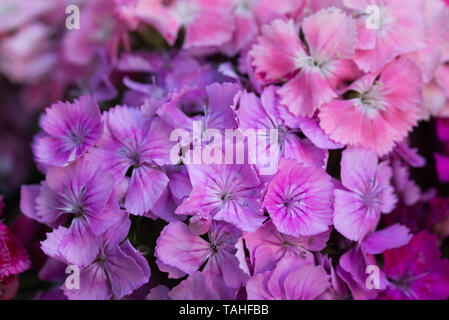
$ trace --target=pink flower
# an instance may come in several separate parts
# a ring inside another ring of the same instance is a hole
[[[322,106],[319,113],[320,125],[331,138],[339,143],[364,146],[374,151],[380,155],[384,155],[393,149],[395,142],[402,141],[417,123],[422,94],[421,75],[419,70],[414,63],[405,58],[399,58],[388,65],[379,73],[366,75],[352,84],[346,91],[345,99],[336,99]]]
[[[372,152],[368,150],[360,148],[349,148],[343,151],[341,166],[341,178],[343,186],[347,189],[335,189],[334,193],[335,197],[334,210],[334,225],[337,230],[348,239],[355,241],[360,241],[370,232],[374,231],[379,221],[381,213],[389,213],[394,209],[397,199],[394,194],[394,190],[390,183],[392,176],[392,171],[386,161],[379,163],[377,156]]]
[[[174,45],[178,32],[181,27],[185,27],[185,38],[183,46],[185,49],[206,46],[219,46],[231,40],[235,27],[232,15],[232,3],[228,0],[172,0],[168,1],[162,0],[140,0],[137,6],[137,15],[141,20],[154,26],[164,37],[170,45]]]
[[[376,72],[399,55],[416,51],[424,48],[426,44],[425,39],[425,20],[420,18],[425,11],[424,1],[418,0],[411,2],[407,0],[397,0],[393,1],[379,0],[344,0],[343,3],[349,8],[356,10],[359,15],[358,40],[356,47],[357,51],[354,60],[361,69],[366,72]],[[369,29],[366,25],[367,20],[371,18],[367,15],[363,14],[369,5],[374,5],[379,11],[379,28],[375,26]]]
[[[351,69],[351,63],[343,59],[349,59],[353,55],[356,42],[356,26],[354,20],[338,9],[333,9],[322,10],[304,19],[301,30],[304,35],[303,42],[299,36],[299,29],[292,20],[285,21],[278,19],[263,27],[261,35],[249,54],[253,60],[253,65],[258,75],[266,82],[276,82],[288,80],[278,91],[281,97],[281,103],[289,108],[294,115],[298,115],[311,117],[319,107],[337,96],[334,90],[337,79]]]
[[[42,117],[41,124],[43,132],[35,138],[33,149],[35,154],[36,160],[46,166],[64,166],[78,159],[90,148],[96,143],[103,133],[103,125],[99,108],[97,103],[91,96],[83,96],[71,103],[58,102],[46,110],[46,114]]]
[[[333,185],[330,177],[323,169],[304,167],[295,161],[283,159],[280,164],[278,172],[270,182],[267,187],[266,194],[263,201],[263,205],[267,210],[276,228],[282,233],[294,236],[312,236],[327,231],[332,222],[333,210],[332,200]]]
[[[316,266],[296,257],[289,257],[281,260],[272,271],[267,271],[253,276],[248,282],[246,287],[248,300],[312,300],[316,299],[328,289],[330,285],[330,277],[321,266]]]

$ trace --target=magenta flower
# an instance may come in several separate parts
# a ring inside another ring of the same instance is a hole
[[[246,164],[238,165],[236,164],[224,165],[187,165],[193,189],[190,195],[176,210],[177,214],[193,215],[199,212],[206,212],[212,215],[213,219],[230,223],[242,230],[251,232],[257,229],[265,219],[261,212],[261,206],[259,200],[262,189],[261,183],[255,171],[252,166]]]
[[[16,238],[9,228],[0,221],[0,283],[6,278],[22,273],[30,267],[31,263],[25,250],[20,242]]]
[[[92,262],[95,257],[97,244],[97,237],[123,217],[113,190],[114,182],[112,176],[105,171],[99,170],[97,166],[85,159],[81,159],[66,167],[53,167],[48,170],[45,182],[39,186],[24,186],[22,190],[21,209],[28,217],[53,226],[57,225],[71,219],[68,229],[60,243],[58,250],[65,260],[79,266],[85,266]]]
[[[430,234],[426,231],[422,231],[414,236],[408,245],[395,249],[389,250],[383,253],[385,263],[383,269],[389,280],[387,289],[380,296],[381,299],[434,300],[446,300],[449,296],[449,263],[447,259],[442,259],[436,236]]]
[[[158,239],[156,247],[156,257],[165,265],[174,267],[186,274],[192,274],[198,270],[204,263],[206,263],[202,271],[224,280],[228,287],[238,288],[247,281],[247,277],[239,267],[239,262],[235,255],[236,251],[235,245],[241,234],[239,230],[233,226],[222,222],[214,222],[208,234],[208,242],[191,232],[188,226],[181,222],[174,222],[166,226]]]
[[[264,196],[263,205],[267,210],[276,228],[282,233],[294,236],[313,236],[328,231],[329,227],[332,223],[333,209],[332,199],[333,185],[330,177],[324,170],[316,168],[306,168],[293,160],[288,160],[282,159],[277,173],[268,185],[265,197]]]
[[[246,287],[248,296],[248,300],[313,300],[318,298],[330,287],[330,277],[321,266],[316,266],[296,257],[291,257],[282,259],[273,270],[258,274],[252,277],[248,282]]]
[[[60,102],[53,105],[47,110],[41,121],[42,133],[36,137],[33,147],[36,161],[46,166],[64,166],[78,159],[90,148],[96,143],[103,133],[103,125],[99,108],[95,100],[89,96],[83,96],[72,103],[67,103]]]
[[[331,8],[313,14],[303,20],[301,30],[304,35],[304,41],[301,42],[299,29],[293,20],[276,20],[262,27],[262,34],[250,52],[256,72],[266,82],[278,82],[284,79],[290,80],[277,91],[281,97],[281,103],[289,108],[294,115],[311,117],[322,104],[328,102],[337,95],[334,87],[338,78],[352,69],[350,61],[346,60],[353,56],[356,43],[356,25],[354,20],[339,9]]]
[[[343,151],[341,166],[341,175],[342,183],[345,189],[335,189],[334,193],[335,197],[334,210],[334,225],[337,230],[348,239],[355,241],[361,241],[367,234],[375,229],[379,221],[381,213],[390,213],[394,208],[397,201],[393,188],[390,183],[392,176],[392,171],[387,162],[383,162],[379,163],[377,156],[372,152],[368,150],[360,148],[349,148]]]
[[[118,183],[125,176],[127,172],[131,168],[131,178],[124,205],[129,214],[143,215],[152,209],[160,198],[168,184],[168,178],[165,173],[160,170],[160,166],[171,164],[169,155],[171,147],[170,138],[170,128],[158,118],[149,121],[145,119],[139,109],[122,106],[117,106],[104,114],[105,124],[105,131],[103,137],[98,143],[98,147],[91,151],[92,159],[106,170],[110,171]]]

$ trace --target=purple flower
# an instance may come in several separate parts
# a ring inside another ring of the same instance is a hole
[[[43,132],[37,136],[33,145],[36,161],[41,163],[46,166],[64,166],[78,159],[90,148],[96,143],[103,133],[103,125],[99,108],[95,100],[89,96],[83,96],[71,103],[67,102],[59,102],[51,106],[41,120],[41,125]]]
[[[234,164],[224,165],[187,165],[193,189],[189,197],[176,209],[176,213],[183,214],[193,215],[199,212],[206,212],[213,216],[214,220],[226,221],[245,231],[253,231],[257,229],[265,219],[261,212],[261,206],[259,200],[261,192],[261,183],[257,175],[252,166],[246,164],[238,165]]]
[[[332,201],[332,197],[333,185],[330,177],[324,170],[312,167],[307,168],[293,160],[282,159],[279,167],[279,171],[268,185],[263,205],[267,210],[276,228],[282,233],[294,236],[310,236],[319,234],[327,231],[332,223],[332,216],[333,212]]]
[[[258,130],[267,130],[263,133],[267,135],[266,142],[261,146],[266,150],[262,150],[262,154],[272,154],[270,149],[272,142],[269,135],[270,130],[278,130],[278,141],[275,141],[279,158],[294,159],[305,166],[323,167],[327,159],[327,150],[323,150],[316,147],[308,140],[299,138],[298,134],[300,131],[297,123],[292,123],[292,121],[284,121],[284,116],[294,117],[286,108],[280,105],[279,98],[276,93],[277,87],[271,85],[263,91],[260,99],[253,93],[243,92],[240,98],[237,112],[239,123],[239,127],[243,130],[254,130],[255,134],[259,134]],[[255,163],[264,166],[260,162],[260,158],[255,157]]]
[[[77,161],[64,168],[52,167],[48,170],[45,182],[38,186],[23,186],[22,191],[22,201],[21,206],[23,211],[28,217],[53,226],[71,219],[70,225],[61,242],[58,251],[62,257],[70,263],[81,266],[91,263],[95,257],[97,244],[97,236],[102,234],[107,229],[118,221],[122,216],[117,199],[113,190],[114,180],[106,171],[100,170],[85,158]]]
[[[248,296],[248,300],[312,300],[316,299],[328,289],[330,285],[330,277],[321,266],[316,266],[296,257],[289,257],[281,260],[276,266],[274,270],[263,272],[252,277],[248,282],[246,287]]]
[[[375,153],[363,148],[354,147],[346,149],[343,153],[341,163],[341,176],[342,184],[346,189],[336,189],[334,192],[335,197],[334,210],[334,224],[336,229],[348,239],[356,241],[362,240],[368,233],[374,230],[379,221],[381,213],[390,213],[394,208],[397,201],[393,188],[390,183],[392,176],[392,171],[387,162],[379,162]]]
[[[153,208],[165,190],[169,180],[165,173],[160,170],[160,166],[171,164],[169,156],[171,145],[169,140],[170,128],[157,117],[150,121],[144,118],[140,109],[123,106],[117,106],[104,114],[105,124],[105,131],[103,137],[98,143],[98,147],[91,151],[92,159],[112,174],[117,182],[123,179],[130,168],[131,170],[131,178],[124,206],[129,213],[142,216]]]
[[[98,237],[97,242],[95,260],[89,265],[81,269],[79,288],[69,288],[64,284],[62,288],[66,296],[72,300],[106,300],[112,298],[120,299],[129,294],[149,281],[151,275],[147,260],[132,246],[128,240],[124,241],[128,233],[131,223],[128,217],[124,215],[122,219],[113,226],[108,229],[104,234]],[[61,243],[67,235],[68,231],[65,227],[59,227],[42,244],[42,248],[46,254],[59,260],[68,263],[58,253],[57,248],[61,246]]]
[[[313,251],[319,251],[325,248],[330,234],[330,230],[315,236],[306,237],[301,235],[297,237],[280,233],[270,220],[255,232],[251,233],[244,233],[243,238],[250,255],[251,261],[254,268],[254,274],[273,269],[278,262],[285,257],[295,257],[306,260],[310,262],[314,261]]]
[[[177,268],[184,273],[192,274],[196,271],[207,261],[202,271],[210,273],[224,281],[228,287],[238,288],[245,283],[247,277],[239,267],[239,262],[235,255],[236,251],[235,245],[241,234],[239,230],[232,225],[221,222],[214,222],[208,234],[208,241],[205,240],[191,232],[188,226],[181,222],[173,222],[164,228],[157,242],[156,249],[156,255],[159,261],[166,265]]]

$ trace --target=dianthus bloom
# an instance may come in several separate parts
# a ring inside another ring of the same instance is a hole
[[[422,87],[421,74],[417,66],[407,58],[399,58],[386,66],[381,72],[368,74],[350,85],[342,99],[336,99],[322,106],[319,113],[320,125],[332,139],[343,144],[364,146],[383,156],[392,150],[396,142],[402,141],[417,123],[422,94]]]
[[[69,226],[59,244],[58,252],[68,262],[82,267],[92,262],[96,254],[95,249],[99,236],[107,229],[121,219],[122,214],[115,194],[113,190],[114,184],[113,177],[107,172],[100,169],[91,162],[83,158],[66,167],[52,167],[48,170],[45,182],[38,186],[22,186],[21,209],[28,217],[55,227],[69,220]]]
[[[441,254],[436,236],[431,234],[426,231],[422,231],[414,236],[408,245],[395,249],[388,250],[383,253],[385,263],[383,269],[389,280],[387,288],[379,297],[383,299],[396,299],[419,300],[423,299],[434,300],[446,300],[449,296],[449,261],[445,258],[441,258]]]
[[[389,213],[394,209],[397,199],[394,193],[394,190],[390,183],[392,176],[392,171],[387,161],[379,162],[376,154],[368,150],[360,148],[349,148],[343,152],[341,164],[341,178],[344,189],[338,188],[334,191],[335,198],[334,207],[334,225],[336,229],[348,239],[356,241],[361,240],[371,231],[373,231],[379,221],[381,213]]]
[[[189,197],[176,209],[176,213],[192,215],[202,211],[206,212],[213,216],[214,220],[226,221],[245,231],[254,231],[260,226],[265,218],[261,213],[261,207],[259,199],[261,192],[261,182],[254,169],[251,165],[224,165],[189,165],[188,169],[193,188]]]
[[[159,167],[171,163],[169,158],[170,146],[169,138],[170,134],[170,128],[158,118],[151,120],[144,118],[141,109],[122,106],[117,106],[104,114],[105,124],[105,132],[98,144],[91,154],[92,160],[100,166],[109,171],[117,182],[124,178],[128,170],[131,170],[131,178],[124,206],[130,214],[142,215],[150,211],[155,205],[161,196],[168,183],[168,177]]]
[[[268,82],[279,82],[286,78],[290,80],[277,91],[281,97],[281,103],[288,107],[292,114],[311,117],[316,109],[333,98],[337,97],[334,87],[339,76],[343,75],[351,69],[349,61],[345,61],[353,55],[356,42],[356,28],[355,21],[340,10],[335,8],[317,12],[303,20],[301,31],[304,35],[304,41],[301,42],[299,29],[293,20],[287,21],[280,19],[274,21],[262,28],[262,34],[258,39],[258,43],[252,47],[250,54],[257,74]]]
[[[83,96],[72,103],[66,102],[60,102],[53,105],[46,112],[41,121],[41,126],[44,132],[37,136],[33,147],[37,161],[45,165],[58,166],[64,166],[76,160],[98,141],[103,132],[103,125],[99,108],[97,103],[91,96]]]
[[[81,269],[79,288],[68,288],[66,284],[61,288],[65,291],[66,296],[73,300],[106,300],[113,297],[119,299],[130,294],[136,289],[148,282],[151,273],[147,262],[143,256],[132,246],[128,240],[124,241],[129,231],[130,225],[130,219],[124,214],[122,219],[112,226],[97,238],[96,245],[88,249],[95,253],[96,258],[91,264]],[[64,263],[70,264],[60,253],[59,248],[68,231],[67,229],[61,226],[50,234],[46,240],[42,243],[42,248],[45,253],[51,257]]]
[[[274,224],[280,232],[295,236],[312,236],[327,231],[332,222],[333,212],[332,199],[333,185],[330,177],[324,170],[316,168],[306,168],[293,160],[282,160],[280,164],[278,172],[268,185],[263,205],[267,210]]]
[[[185,273],[190,274],[196,271],[207,261],[202,271],[211,273],[214,276],[222,278],[228,287],[238,288],[244,283],[247,277],[239,267],[239,263],[237,259],[234,255],[237,250],[234,246],[241,235],[240,231],[232,225],[221,222],[214,222],[208,234],[209,241],[206,241],[200,237],[192,233],[184,223],[180,222],[173,222],[164,228],[157,242],[156,251],[156,255],[163,264],[177,268]]]

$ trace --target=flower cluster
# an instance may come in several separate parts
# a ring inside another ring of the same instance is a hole
[[[79,86],[76,98],[51,103],[39,119],[41,131],[33,138],[32,149],[36,165],[46,178],[38,184],[21,186],[20,209],[25,216],[47,226],[48,232],[39,246],[48,258],[40,270],[39,279],[56,284],[51,295],[73,299],[426,299],[449,299],[449,260],[443,256],[438,244],[449,236],[449,200],[435,188],[422,190],[411,173],[431,164],[413,146],[410,134],[420,123],[437,120],[439,150],[435,150],[436,168],[441,182],[449,182],[449,123],[444,118],[449,116],[449,7],[441,0],[232,0],[103,0],[81,1],[81,28],[55,35],[62,44],[51,43],[48,34],[62,1],[35,1],[33,6],[7,0],[4,10],[23,6],[20,17],[0,21],[0,35],[5,32],[0,48],[0,56],[7,56],[11,61],[0,59],[0,70],[13,81],[26,82],[44,78],[64,92],[69,86]],[[79,283],[73,286],[65,280],[67,265],[79,270]],[[12,262],[6,271],[6,276],[17,271]],[[78,76],[85,80],[84,85],[74,83]]]

